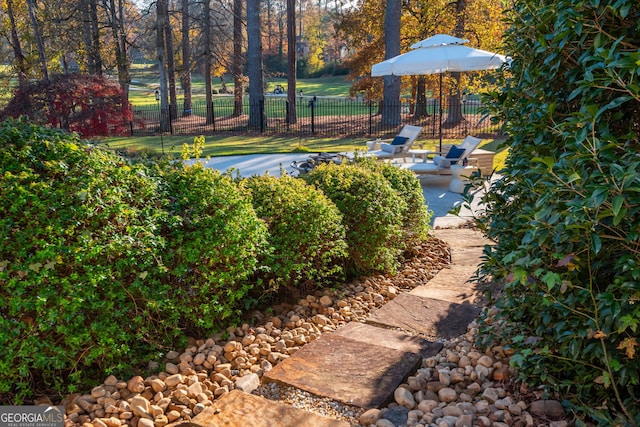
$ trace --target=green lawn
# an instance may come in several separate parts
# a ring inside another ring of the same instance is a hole
[[[131,72],[132,78],[129,99],[133,105],[148,105],[156,103],[155,92],[159,87],[159,74],[155,68],[146,64],[133,64]],[[304,96],[349,96],[349,90],[352,83],[343,76],[333,76],[313,79],[299,79],[296,83],[296,91],[298,95],[301,89]],[[192,78],[192,100],[202,102],[205,98],[205,88],[203,76],[193,73]],[[286,90],[287,86],[287,78],[273,78],[265,80],[266,93],[272,93],[276,86],[280,83]],[[222,84],[219,77],[214,77],[212,86],[214,91],[220,94],[222,90]],[[233,94],[233,81],[226,77],[225,81],[227,90]],[[182,91],[178,88],[177,92],[178,102],[182,102]]]

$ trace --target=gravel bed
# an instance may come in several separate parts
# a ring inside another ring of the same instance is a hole
[[[423,337],[442,342],[445,347],[437,356],[423,360],[422,366],[394,391],[394,402],[387,407],[367,411],[290,387],[273,384],[259,385],[260,377],[278,363],[289,357],[305,344],[352,321],[364,321],[371,312],[399,294],[426,283],[449,264],[450,253],[446,244],[437,238],[413,249],[415,254],[395,276],[365,277],[347,284],[338,290],[324,290],[298,297],[294,303],[281,303],[264,312],[252,313],[255,321],[205,339],[192,339],[185,350],[167,352],[165,359],[149,365],[151,374],[123,380],[111,376],[87,393],[67,396],[60,404],[66,407],[65,427],[163,427],[170,423],[188,421],[207,408],[219,397],[237,388],[323,415],[347,421],[353,427],[371,427],[429,426],[446,427],[479,426],[492,427],[545,425],[560,427],[567,425],[561,418],[555,401],[543,401],[540,395],[524,388],[515,389],[512,381],[514,374],[508,367],[508,353],[502,348],[497,346],[483,354],[472,345],[477,328],[473,322],[465,335],[448,341],[438,337]],[[536,402],[543,402],[542,409],[535,407]],[[49,403],[44,398],[38,403]]]

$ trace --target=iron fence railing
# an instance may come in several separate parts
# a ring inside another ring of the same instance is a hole
[[[396,120],[383,124],[381,110],[383,106],[378,103],[360,99],[328,97],[296,97],[296,118],[295,123],[289,117],[287,96],[267,96],[257,104],[251,105],[247,96],[243,102],[241,112],[234,114],[234,99],[230,96],[216,96],[210,107],[204,102],[194,102],[189,112],[165,110],[161,111],[158,105],[137,106],[133,108],[133,120],[128,124],[132,136],[166,134],[200,134],[207,135],[223,132],[254,132],[276,134],[331,136],[356,136],[369,137],[394,133],[404,124],[423,126],[422,138],[439,138],[440,126],[438,101],[429,99],[424,106],[404,101],[396,104],[384,106]],[[456,109],[443,104],[443,119],[442,132],[443,138],[460,138],[470,134],[485,137],[501,137],[500,126],[494,123],[484,114],[482,105],[477,101],[464,101]],[[249,111],[257,111],[259,114],[250,115]]]

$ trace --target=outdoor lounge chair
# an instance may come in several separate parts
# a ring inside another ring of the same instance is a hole
[[[473,158],[469,156],[479,145],[482,139],[471,136],[467,136],[460,145],[451,147],[447,153],[435,152],[430,153],[434,158],[428,159],[426,155],[422,162],[406,162],[399,165],[401,167],[412,171],[417,174],[449,174],[451,165],[458,164],[464,164],[466,159],[469,162],[473,162]]]
[[[402,157],[406,157],[409,150],[419,135],[422,130],[422,127],[410,125],[405,125],[395,138],[391,140],[385,140],[371,141],[367,143],[368,150],[367,155],[374,156],[379,159],[388,159]]]

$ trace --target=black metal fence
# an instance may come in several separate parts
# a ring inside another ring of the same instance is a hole
[[[207,135],[223,132],[284,134],[324,136],[357,136],[368,137],[396,132],[401,125],[410,124],[424,127],[420,138],[438,138],[442,127],[443,138],[460,138],[470,134],[485,137],[501,137],[499,125],[493,123],[484,113],[480,101],[463,101],[455,109],[443,104],[441,127],[438,101],[429,99],[425,105],[406,102],[383,106],[400,121],[392,124],[382,123],[381,104],[362,99],[296,96],[296,123],[289,117],[287,96],[267,96],[258,105],[251,105],[248,96],[243,102],[241,110],[235,106],[233,96],[216,96],[209,107],[206,102],[194,102],[189,112],[166,110],[162,112],[158,105],[138,106],[133,108],[133,118],[129,127],[132,136],[166,134],[183,135]],[[259,112],[251,117],[250,110]]]

